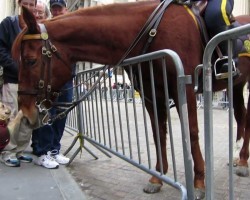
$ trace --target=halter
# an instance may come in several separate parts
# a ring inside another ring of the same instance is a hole
[[[57,48],[53,45],[49,39],[48,34],[46,28],[44,24],[38,24],[40,28],[41,32],[40,34],[25,34],[22,39],[23,41],[30,40],[42,40],[43,45],[42,48],[42,63],[40,67],[41,70],[40,79],[37,86],[37,89],[32,89],[27,91],[21,90],[17,91],[19,95],[33,95],[37,96],[36,102],[35,104],[39,111],[39,113],[43,113],[44,117],[42,121],[43,124],[50,124],[51,119],[48,118],[49,114],[49,110],[54,106],[51,99],[53,98],[57,98],[60,94],[59,92],[53,91],[52,92],[51,81],[52,74],[51,61],[51,57],[54,55],[66,65],[67,65],[60,55],[57,51]],[[46,67],[47,65],[48,83],[45,87],[45,73]],[[62,114],[59,118],[63,118],[67,114]],[[66,104],[67,107],[70,104]]]

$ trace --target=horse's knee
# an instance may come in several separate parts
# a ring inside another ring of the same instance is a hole
[[[199,139],[198,131],[196,132],[197,131],[193,132],[190,132],[190,141],[192,146],[194,145],[198,145],[197,144],[199,145]]]

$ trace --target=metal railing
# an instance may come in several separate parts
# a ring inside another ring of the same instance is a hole
[[[237,28],[222,32],[211,39],[207,46],[206,46],[203,58],[203,82],[205,83],[203,87],[204,95],[204,119],[205,125],[204,129],[205,133],[205,152],[206,174],[206,200],[214,200],[214,161],[213,154],[214,156],[213,145],[213,136],[212,103],[212,74],[211,63],[212,55],[216,47],[220,42],[228,40],[228,47],[229,69],[228,88],[229,110],[229,196],[230,200],[234,199],[233,172],[233,100],[232,89],[233,85],[232,72],[232,62],[229,62],[233,59],[232,52],[232,40],[240,36],[250,34],[250,24]]]
[[[122,65],[122,81],[119,80],[123,86],[127,85],[125,77],[126,76],[125,69],[131,81],[130,89],[111,88],[114,84],[118,85],[118,80],[117,75],[110,76],[111,72],[111,68],[104,72],[105,76],[98,81],[98,75],[103,72],[103,68],[95,68],[78,73],[76,79],[75,83],[77,87],[75,94],[76,99],[83,95],[95,84],[96,87],[90,95],[86,96],[79,106],[72,112],[68,115],[68,124],[72,130],[78,130],[78,135],[65,153],[67,154],[75,144],[78,139],[83,139],[96,147],[108,156],[107,151],[115,155],[142,170],[160,179],[171,186],[177,188],[181,194],[181,199],[194,199],[193,183],[193,166],[190,146],[189,125],[188,121],[185,84],[190,83],[192,78],[185,76],[182,64],[177,54],[170,50],[163,50],[125,60]],[[144,87],[143,89],[141,67],[149,67],[150,75],[150,83],[152,90],[152,102],[154,110],[155,123],[158,124],[156,100],[154,82],[153,61],[157,60],[161,63],[165,97],[165,104],[167,108],[169,141],[171,149],[168,152],[169,162],[172,169],[172,176],[163,174],[163,166],[162,159],[160,159],[160,173],[154,169],[156,150],[161,156],[159,127],[156,127],[157,148],[155,149],[152,130],[147,111],[146,112],[144,91],[149,89]],[[177,170],[177,165],[175,156],[174,141],[172,131],[172,127],[170,107],[171,100],[169,98],[168,91],[166,65],[166,57],[170,56],[174,63],[176,68],[177,74],[180,115],[181,131],[179,139],[182,141],[182,147],[177,147],[182,149],[183,158],[178,158],[185,170],[186,187],[178,181]],[[134,71],[138,71],[137,83],[133,83]],[[135,85],[141,88],[140,97],[134,89]],[[81,147],[79,147],[72,156],[70,163],[79,152]],[[86,149],[91,155],[95,156],[82,142],[82,147]],[[148,63],[148,66],[143,66],[142,64]]]

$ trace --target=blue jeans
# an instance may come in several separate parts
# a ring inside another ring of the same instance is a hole
[[[51,125],[46,125],[33,131],[32,136],[32,143],[31,147],[33,148],[33,153],[38,156],[40,156],[45,154],[49,151],[56,150],[59,152],[61,147],[60,141],[63,135],[64,130],[66,121],[66,116],[65,118],[58,120],[57,120]],[[57,102],[72,102],[73,90],[74,89],[70,89],[64,91],[61,96],[58,97]],[[73,84],[72,80],[71,80],[64,85],[62,89],[63,90],[68,88],[72,88]],[[52,115],[56,114],[56,109],[52,108],[51,113]]]

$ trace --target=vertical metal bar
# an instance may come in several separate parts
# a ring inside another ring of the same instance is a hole
[[[99,97],[101,113],[100,115],[101,119],[101,128],[97,131],[99,131],[99,135],[100,135],[102,131],[102,136],[104,145],[106,145],[106,132],[104,124],[104,110],[103,99],[105,104],[106,100],[107,102],[106,95],[106,80],[104,77],[103,84],[103,88],[104,88],[102,91],[101,85],[102,84],[100,84],[101,94]],[[108,70],[109,72],[109,69]]]
[[[81,104],[80,104],[78,105],[77,106],[77,111],[76,109],[77,117],[77,121],[79,133],[78,132],[80,139],[80,141],[84,141],[82,140],[81,140],[86,131],[85,130],[84,123],[81,122],[84,121],[84,116],[82,111],[81,113],[81,108],[80,110]],[[79,99],[81,91],[78,90],[81,88],[77,88],[76,94],[76,98]],[[81,78],[80,76],[80,81],[78,77],[76,77],[76,82],[78,82],[76,83],[81,82]],[[84,144],[80,144],[81,147],[85,145]]]
[[[168,84],[167,80],[166,63],[166,59],[165,57],[161,60],[162,62],[163,78],[165,94],[165,103],[167,114],[168,127],[170,139],[171,153],[173,166],[174,178],[176,182],[177,180],[177,173],[175,155],[174,145],[173,136],[172,125],[171,121],[171,117],[169,103],[169,97]]]
[[[124,68],[122,72],[123,82],[124,95],[125,105],[125,114],[127,127],[129,127],[128,123],[129,123],[128,107],[127,102],[127,89],[125,83],[125,75]],[[121,132],[121,136],[122,148],[123,155],[125,155],[125,150],[124,141],[124,137],[123,132]],[[129,128],[126,130],[129,131]]]
[[[229,199],[232,200],[234,199],[234,188],[233,169],[233,85],[232,68],[233,70],[232,64],[233,56],[232,54],[233,42],[232,40],[228,40],[228,60],[229,64],[228,71],[229,69],[228,85],[228,90],[229,108]]]
[[[130,64],[129,67],[130,76],[132,91],[133,91],[132,93],[133,105],[133,109],[135,106],[135,101],[134,92],[135,94],[134,89],[134,85],[133,72],[132,67]],[[131,141],[131,134],[129,131],[128,136],[129,144],[130,154],[130,158],[133,159],[133,147]],[[134,114],[134,118],[135,120],[135,116]]]
[[[134,113],[135,125],[136,134],[137,150],[137,154],[139,163],[141,164],[141,156],[140,151],[141,153],[140,142],[139,134],[138,125],[137,113],[135,101],[133,101],[133,109]],[[138,67],[138,65],[135,66]]]
[[[114,109],[112,109],[113,118],[114,134],[115,143],[116,151],[118,151],[117,135],[117,132],[115,120],[116,119]],[[116,98],[118,109],[119,110],[119,105],[120,107],[119,102],[118,90],[117,73],[115,76],[116,90],[115,88],[116,94]],[[120,124],[120,117],[118,121]],[[118,113],[119,116],[119,111]]]
[[[88,133],[91,138],[93,138],[92,128],[92,124],[91,115],[92,117],[91,112],[91,102],[93,98],[92,97],[92,92],[89,97],[88,96],[87,107],[88,111],[87,109],[88,117],[89,131]],[[91,85],[91,78],[88,82],[89,85]],[[92,76],[92,74],[89,75]]]
[[[145,131],[146,146],[147,150],[148,160],[148,165],[150,169],[152,168],[151,159],[150,149],[149,144],[149,138],[148,134],[149,136],[147,125],[146,109],[145,102],[144,89],[142,80],[141,63],[139,63],[138,66],[139,82],[141,90],[141,94],[142,106],[143,116]]]
[[[117,103],[118,109],[118,113],[117,113],[119,121],[119,125],[120,129],[119,130],[121,138],[121,143],[123,140],[123,128],[122,123],[121,108],[120,103],[121,97],[120,99],[121,95],[120,97],[121,93],[121,89],[120,87],[117,97]],[[123,83],[124,81],[124,71],[122,71],[123,75]],[[123,151],[124,153],[124,147],[122,147]],[[117,144],[117,150],[118,148],[118,143]],[[116,141],[118,142],[118,140]]]
[[[139,136],[138,124],[137,113],[135,101],[134,94],[133,95],[133,108],[134,116],[135,124],[134,122],[135,128],[136,143],[137,151],[137,155],[139,163],[141,163],[140,147]],[[132,84],[134,87],[134,83],[132,78]],[[139,66],[135,66],[133,67],[137,67]],[[132,69],[131,72],[132,74]],[[132,145],[131,148],[133,147]]]
[[[112,113],[110,114],[108,104],[107,100],[105,103],[106,103],[106,111],[107,119],[108,131],[109,147],[112,148],[111,135],[110,120],[110,115],[111,115],[112,118]],[[109,86],[110,94],[111,100],[110,98],[111,108],[113,113],[113,104],[112,89],[111,80],[109,77]]]
[[[204,136],[205,152],[205,161],[206,165],[205,172],[205,181],[206,189],[205,187],[206,199],[209,200],[213,200],[214,198],[214,189],[213,185],[214,179],[214,173],[213,146],[213,131],[212,127],[213,123],[212,118],[212,77],[211,60],[205,61],[206,57],[204,56],[206,55],[204,52],[203,62],[204,66],[203,71],[203,87],[204,109],[204,132],[205,138]]]
[[[95,123],[96,125],[95,118],[95,113],[96,115],[95,110],[94,104],[95,100],[96,88],[91,94],[91,113],[90,113],[92,117],[92,126],[91,131],[92,129],[91,133],[93,131],[95,141],[97,139],[96,136],[96,128]],[[95,84],[95,76],[96,72],[93,72],[92,77],[90,80],[90,84],[92,87],[94,81]],[[92,81],[93,79],[93,83]]]
[[[93,125],[97,126],[97,131],[96,133],[98,137],[99,142],[101,143],[100,128],[100,114],[98,100],[98,95],[101,99],[101,80],[99,80],[98,89],[99,90],[95,89],[95,106],[96,110],[95,115],[96,113],[95,117],[96,115],[95,119],[96,117],[96,123]],[[94,78],[95,82],[97,81],[95,76]],[[101,104],[101,101],[100,102]]]
[[[152,92],[153,107],[154,113],[155,129],[156,138],[157,144],[158,157],[160,164],[160,173],[163,174],[163,170],[162,155],[161,147],[160,142],[159,130],[158,119],[158,112],[156,102],[155,87],[154,80],[153,67],[152,60],[149,61],[150,77]]]
[[[213,152],[214,154],[213,147],[213,126],[212,113],[213,115],[212,108],[212,73],[211,64],[211,60],[207,66],[206,64],[208,63],[203,61],[204,65],[203,74],[203,83],[204,105],[204,129],[205,135],[204,139],[205,149],[205,158],[206,168],[205,166],[206,176],[205,182],[206,188],[206,200],[214,200],[214,184],[213,186],[214,180],[214,161]]]

